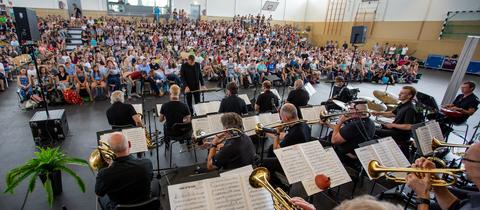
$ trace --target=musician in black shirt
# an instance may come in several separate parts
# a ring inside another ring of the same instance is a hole
[[[399,96],[400,103],[395,110],[391,111],[376,112],[372,112],[373,115],[377,116],[381,115],[387,117],[395,117],[393,123],[382,124],[382,128],[375,130],[376,136],[381,137],[387,137],[391,136],[399,145],[402,151],[409,158],[408,146],[408,142],[411,137],[411,129],[413,124],[419,123],[418,114],[416,110],[415,106],[412,101],[416,94],[416,89],[411,86],[404,86],[401,90]]]
[[[352,103],[349,108],[349,113],[346,115],[342,115],[338,121],[333,125],[330,124],[328,125],[332,130],[331,134],[329,135],[331,144],[335,145],[335,149],[341,161],[348,164],[355,163],[355,154],[354,149],[358,148],[360,143],[362,143],[374,139],[375,130],[375,126],[374,122],[370,119],[368,114],[363,113],[368,110],[367,104],[360,103]]]
[[[115,209],[115,206],[119,204],[133,204],[147,201],[151,196],[158,196],[159,183],[155,181],[152,182],[153,174],[153,169],[152,162],[147,159],[138,159],[130,155],[131,144],[121,132],[114,132],[107,141],[116,156],[116,158],[110,163],[108,167],[99,170],[96,179],[95,188],[95,192],[99,197],[100,206],[105,210]]]
[[[270,81],[267,80],[262,83],[263,90],[264,92],[258,96],[258,97],[255,104],[255,111],[259,113],[272,112],[278,111],[277,110],[278,105],[279,107],[279,98],[270,90],[272,85]]]
[[[310,98],[309,93],[305,90],[303,88],[304,82],[300,79],[299,79],[295,81],[294,86],[295,89],[290,92],[286,101],[288,103],[292,103],[296,107],[298,115],[300,119],[303,119],[302,112],[301,114],[300,108],[301,106],[305,106],[307,105]]]
[[[164,125],[164,135],[174,137],[184,135],[180,131],[173,129],[173,125],[177,123],[187,123],[191,121],[191,115],[188,106],[179,100],[180,91],[180,87],[176,85],[172,85],[169,90],[170,94],[170,101],[163,104],[160,110],[160,114],[159,118],[160,122],[166,121]]]
[[[352,100],[352,95],[350,94],[350,90],[348,89],[344,79],[342,76],[336,76],[335,78],[335,82],[333,87],[332,94],[331,98],[325,102],[320,103],[326,106],[327,111],[328,110],[334,109],[339,110],[341,110],[341,108],[331,101],[333,100],[337,100],[346,103]]]
[[[192,100],[192,93],[196,104],[200,102],[200,92],[189,93],[192,91],[196,91],[200,89],[206,89],[204,86],[204,82],[199,63],[195,62],[195,55],[190,55],[187,62],[183,63],[181,67],[180,72],[183,84],[184,84],[185,96],[187,99],[187,104],[190,108],[190,112],[193,113]]]
[[[233,112],[239,114],[239,115],[246,114],[248,113],[247,107],[245,102],[242,98],[238,97],[238,87],[236,83],[234,82],[230,82],[227,86],[227,97],[224,98],[221,103],[219,109],[219,113]]]
[[[208,154],[207,161],[207,170],[222,169],[229,170],[253,164],[256,158],[255,148],[249,136],[246,135],[242,132],[232,131],[234,132],[224,132],[215,136],[211,143],[211,147]],[[230,112],[222,115],[221,120],[224,129],[237,128],[235,129],[243,130],[242,118],[238,114]]]
[[[134,107],[130,104],[124,104],[124,93],[121,91],[114,91],[111,95],[111,101],[112,105],[111,106],[106,113],[109,124],[112,126],[112,129],[117,128],[122,128],[131,126],[132,127],[137,126],[142,127],[143,125],[140,115],[135,111]]]
[[[291,126],[287,126],[280,131],[277,131],[277,134],[267,133],[267,136],[273,139],[273,143],[269,150],[269,156],[274,157],[273,150],[283,147],[294,145],[300,143],[304,143],[310,140],[311,136],[311,128],[304,122],[300,122],[297,114],[297,110],[293,104],[289,103],[285,103],[280,110],[280,117],[283,123],[293,123]],[[298,121],[298,123],[294,123],[294,122]]]

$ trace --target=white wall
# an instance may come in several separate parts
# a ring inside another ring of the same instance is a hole
[[[59,9],[58,4],[59,0],[13,0],[14,6],[21,7],[38,8],[55,9]],[[100,10],[105,11],[107,10],[106,1],[107,0],[81,0],[82,9],[85,10]],[[62,0],[65,4],[66,6],[67,4],[67,0]]]

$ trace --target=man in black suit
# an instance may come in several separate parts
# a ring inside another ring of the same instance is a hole
[[[183,84],[184,84],[185,97],[187,98],[187,104],[190,109],[190,113],[193,113],[192,100],[192,94],[196,104],[200,102],[200,93],[198,92],[191,93],[192,91],[196,91],[200,89],[200,88],[205,89],[203,77],[201,71],[200,64],[195,61],[195,56],[191,55],[188,57],[188,61],[182,64],[180,72]]]
[[[151,161],[147,159],[138,159],[131,155],[130,152],[131,144],[121,132],[114,132],[109,138],[108,143],[117,157],[111,162],[110,162],[108,167],[99,170],[96,180],[95,188],[95,192],[99,197],[99,203],[103,210],[115,209],[115,206],[119,204],[133,204],[147,201],[151,196],[158,196],[159,188],[159,183],[155,181],[152,183],[153,173],[153,166]]]
[[[233,112],[239,114],[240,116],[243,114],[247,114],[248,110],[245,102],[242,98],[238,97],[238,87],[236,83],[234,82],[230,82],[227,86],[227,97],[224,98],[221,103],[219,109],[219,113]]]

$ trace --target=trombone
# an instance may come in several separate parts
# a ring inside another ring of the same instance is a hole
[[[324,111],[320,113],[320,119],[322,120],[326,120],[331,118],[340,116],[344,115],[355,114],[370,114],[370,111],[364,111],[348,112],[343,112],[331,114],[329,114],[325,111]]]
[[[277,210],[299,210],[300,208],[293,204],[289,195],[280,188],[275,188],[268,182],[270,174],[267,168],[263,167],[257,167],[252,172],[249,177],[249,181],[250,185],[254,188],[265,188],[272,195],[274,207]]]
[[[232,138],[233,138],[237,137],[239,133],[244,133],[241,129],[235,128],[229,128],[220,131],[207,134],[206,132],[201,129],[196,130],[195,133],[195,138],[194,136],[195,141],[198,145],[202,145],[204,143],[203,140],[221,133],[228,132],[234,134]]]
[[[398,183],[406,183],[406,178],[399,178],[389,173],[401,172],[421,174],[424,173],[429,173],[432,177],[431,181],[432,186],[448,186],[456,184],[457,180],[457,175],[464,172],[464,169],[450,169],[446,168],[434,169],[410,168],[404,168],[386,167],[382,165],[376,160],[369,161],[368,169],[368,173],[372,179],[377,179],[381,177],[385,176],[387,180],[391,180]],[[451,177],[451,181],[447,181],[436,177],[434,174],[442,174],[447,175]]]
[[[469,148],[470,146],[471,145],[461,144],[455,144],[447,143],[438,139],[434,137],[432,141],[432,148],[434,151],[440,148],[446,147],[450,147],[455,148],[453,147],[460,148]]]

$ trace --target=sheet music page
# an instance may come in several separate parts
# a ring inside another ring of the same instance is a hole
[[[270,89],[270,91],[276,95],[280,101],[283,99],[281,98],[277,89]]]
[[[193,107],[195,114],[198,116],[206,115],[208,112],[208,103],[201,103],[197,104],[194,104]]]
[[[429,154],[433,152],[432,145],[432,141],[433,139],[428,126],[422,126],[422,127],[418,127],[415,131],[418,143],[420,148],[423,155],[425,155]]]
[[[269,121],[272,125],[273,124],[281,123],[281,119],[280,118],[279,113],[272,113],[271,112]]]
[[[367,173],[367,174],[369,177],[371,181],[372,179],[368,173],[368,166],[371,160],[375,160],[379,161],[379,158],[375,152],[372,145],[367,145],[369,146],[366,146],[358,148],[355,149],[355,152],[362,166]]]
[[[221,177],[229,176],[233,176],[240,177],[242,184],[242,186],[246,194],[246,198],[249,208],[247,209],[260,210],[273,210],[273,202],[272,198],[270,194],[266,189],[262,188],[254,188],[250,185],[249,181],[249,177],[253,170],[252,165],[248,165],[243,167],[228,171],[220,174]]]
[[[219,101],[210,101],[209,103],[208,101],[207,110],[207,114],[212,113],[217,113],[219,110],[221,102]]]
[[[304,120],[309,120],[307,121],[314,120],[315,116],[315,111],[313,107],[303,107],[305,108],[300,108],[300,110],[302,114]]]
[[[317,160],[318,164],[311,164],[314,172],[314,175],[323,174],[330,177],[331,185],[330,187],[335,187],[352,181],[346,170],[337,155],[333,148],[326,148],[322,154],[321,161]],[[315,183],[315,176],[311,179],[303,181],[302,180],[302,184],[305,190],[309,196],[322,191],[322,190],[317,187]]]
[[[156,104],[156,105],[157,116],[161,116],[160,115],[161,108],[163,104]]]
[[[168,194],[170,206],[170,210],[189,210],[193,209],[206,210],[210,209],[208,203],[208,196],[207,189],[205,185],[205,180],[201,180],[199,181],[191,182],[174,185],[168,185]]]
[[[270,121],[272,113],[262,113],[258,115],[259,122],[261,123],[265,126],[275,123]]]
[[[104,142],[107,143],[108,143],[108,139],[110,138],[111,134],[112,133],[106,133],[101,135],[100,134],[100,139],[99,140]]]
[[[326,109],[327,108],[323,105],[319,105],[321,106],[315,106],[311,107],[313,108],[315,112],[314,114],[315,118],[314,120],[316,120],[320,118],[320,114],[323,112],[327,112]]]
[[[380,139],[377,141],[381,144],[382,144],[386,145],[391,153],[395,159],[397,164],[396,163],[396,167],[407,167],[411,165],[410,163],[399,147],[396,143],[392,137],[385,137],[387,138]]]
[[[255,115],[255,116],[244,117],[242,120],[243,122],[244,131],[246,131],[246,135],[250,136],[255,134],[255,128],[257,123],[260,122],[259,119],[259,117]]]
[[[373,144],[372,146],[379,159],[378,160],[381,164],[387,167],[397,167],[397,162],[395,158],[391,152],[388,146],[384,144],[380,143],[375,143],[377,144]]]
[[[197,133],[198,130],[202,130],[206,134],[210,133],[210,129],[209,122],[206,116],[201,118],[196,118],[191,120],[192,124],[193,133],[194,137],[198,138]]]
[[[210,132],[216,132],[224,130],[223,126],[221,122],[221,116],[224,114],[220,113],[218,114],[212,114],[207,116],[209,127],[210,125]]]
[[[309,82],[305,84],[304,87],[307,92],[308,92],[310,97],[312,97],[312,95],[313,95],[317,92],[313,86],[312,87],[311,82],[310,84]]]
[[[444,141],[444,137],[439,124],[437,121],[433,120],[432,120],[425,123],[425,126],[427,126],[429,130],[433,141],[433,137],[441,141]]]
[[[136,112],[136,113],[144,115],[143,114],[143,108],[142,104],[131,104],[134,108]]]
[[[313,177],[313,172],[302,152],[298,145],[293,145],[287,147],[281,148],[274,150],[274,154],[275,153],[283,169],[290,185],[300,181],[307,180]]]
[[[135,128],[123,129],[122,132],[129,141],[130,141],[131,145],[130,154],[135,153],[148,151],[146,140],[146,134],[144,128],[138,127]]]
[[[243,190],[241,180],[239,176],[224,176],[226,177],[221,177],[210,179],[206,182],[207,188],[209,188],[210,201],[211,205],[211,209],[226,210],[230,209],[233,210],[239,209],[243,209],[248,210],[248,205],[246,199],[245,194]]]
[[[247,94],[239,94],[238,96],[245,101],[245,102],[247,106],[250,105],[251,105],[251,103],[250,99],[249,99]]]

